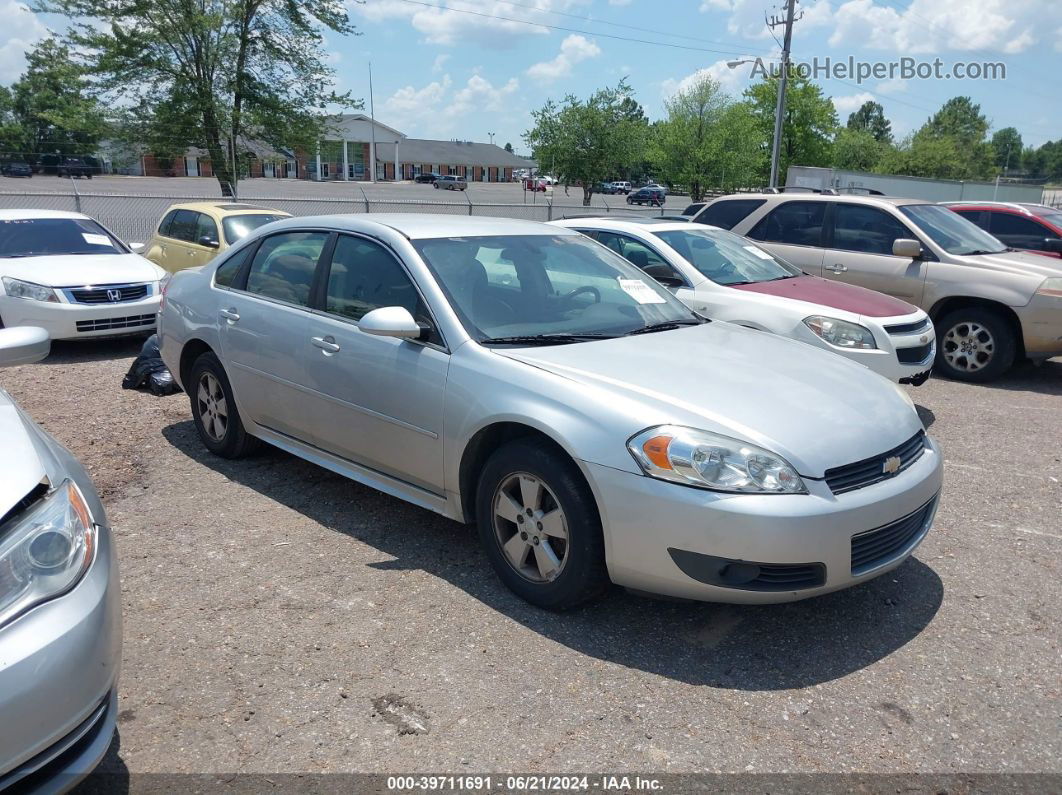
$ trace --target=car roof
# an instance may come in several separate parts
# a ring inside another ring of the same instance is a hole
[[[751,193],[729,194],[713,200],[709,205],[721,200],[742,199],[765,199],[768,204],[776,204],[787,201],[814,201],[845,203],[879,206],[891,205],[899,206],[936,203],[926,200],[889,196],[867,195],[825,194],[810,193]]]
[[[553,235],[563,228],[540,222],[514,219],[442,214],[391,213],[328,215],[292,218],[276,222],[268,227],[272,231],[288,227],[311,226],[331,228],[340,231],[366,232],[381,228],[387,228],[395,231],[409,239],[422,239],[469,236],[474,237],[500,235]],[[573,230],[569,234],[579,234]]]
[[[230,200],[217,200],[213,201],[204,201],[177,203],[170,206],[166,212],[178,209],[191,210],[216,215],[258,214],[269,213],[291,215],[284,211],[273,208]]]
[[[74,212],[40,209],[5,209],[0,211],[0,220],[6,221],[17,220],[42,219],[71,219],[92,220],[89,216],[79,213]]]
[[[1024,202],[983,201],[965,200],[959,201],[944,202],[945,206],[954,207],[993,209],[1001,209],[1014,210],[1029,215],[1041,215],[1054,212],[1059,212],[1059,210],[1044,204]]]
[[[649,233],[654,233],[664,231],[688,231],[692,228],[714,230],[718,228],[708,225],[698,224],[691,227],[690,221],[677,221],[655,218],[608,218],[589,216],[580,218],[568,218],[552,222],[553,225],[562,226],[566,228],[573,228],[581,226],[604,230],[625,231],[641,231]]]

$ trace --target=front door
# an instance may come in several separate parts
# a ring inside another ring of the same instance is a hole
[[[822,274],[825,278],[840,281],[878,291],[917,305],[921,303],[927,268],[925,260],[892,255],[893,242],[897,239],[919,239],[917,235],[902,222],[883,209],[866,205],[837,202],[834,207],[822,267]]]
[[[324,310],[311,314],[306,339],[313,347],[307,359],[308,384],[314,391],[313,413],[319,447],[361,465],[395,477],[438,495],[443,492],[442,433],[443,408],[449,357],[439,339],[423,342],[372,336],[359,330],[357,323],[366,312],[385,306],[404,306],[420,321],[431,320],[414,284],[394,254],[375,241],[350,235],[340,235],[328,270]]]
[[[269,236],[259,245],[245,274],[226,291],[221,301],[219,323],[221,330],[223,359],[240,409],[248,419],[271,430],[312,444],[312,411],[308,408],[307,391],[301,386],[306,380],[306,363],[313,349],[308,342],[309,306],[315,270],[330,234],[322,231],[291,231]]]
[[[185,167],[186,175],[192,177],[196,177],[200,176],[198,160],[196,157],[185,157]]]

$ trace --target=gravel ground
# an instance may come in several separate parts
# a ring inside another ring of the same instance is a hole
[[[235,463],[208,456],[195,435],[184,395],[161,398],[119,389],[136,343],[57,344],[47,362],[0,372],[0,384],[86,463],[105,499],[121,558],[125,627],[118,735],[102,769],[121,772],[567,772],[581,770],[697,771],[1062,772],[1062,482],[1062,360],[1022,368],[997,385],[976,387],[936,379],[911,392],[947,460],[945,493],[934,529],[913,559],[889,575],[849,591],[785,606],[747,607],[653,601],[621,592],[576,613],[552,616],[521,603],[496,581],[469,530],[276,451]]]

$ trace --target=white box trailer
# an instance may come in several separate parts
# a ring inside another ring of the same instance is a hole
[[[997,184],[993,182],[942,180],[896,175],[889,175],[818,167],[790,166],[786,178],[786,187],[808,188],[821,190],[832,189],[842,193],[857,192],[875,192],[890,196],[920,199],[931,201],[954,201],[965,200],[1043,203],[1043,186],[1001,181]]]

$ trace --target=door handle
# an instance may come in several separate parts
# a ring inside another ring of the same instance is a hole
[[[846,272],[849,268],[845,265],[841,264],[837,264],[829,265],[824,266],[824,269],[835,273],[839,273]]]
[[[335,342],[333,337],[330,336],[326,337],[315,337],[311,338],[312,344],[327,353],[336,353],[340,351],[340,346]]]
[[[219,310],[219,313],[221,317],[231,322],[235,322],[239,320],[241,315],[233,308]]]

